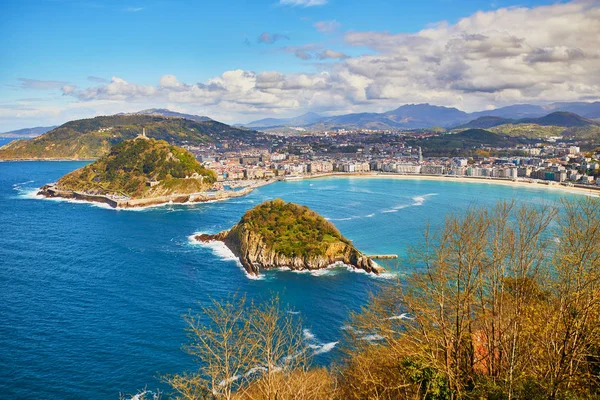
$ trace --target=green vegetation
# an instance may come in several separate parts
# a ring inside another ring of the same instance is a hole
[[[99,159],[95,162],[62,177],[57,183],[58,189],[79,191],[94,194],[110,194],[123,195],[134,198],[149,197],[171,194],[181,194],[199,192],[205,190],[208,186],[216,181],[216,176],[213,171],[208,170],[198,163],[192,154],[182,148],[170,145],[166,142],[152,139],[135,139],[122,142],[114,146],[109,154]],[[149,186],[147,182],[156,182],[156,185]]]
[[[514,147],[519,144],[528,142],[520,138],[514,138],[481,129],[469,129],[458,133],[450,133],[439,136],[428,137],[423,139],[406,141],[408,144],[415,147],[422,147],[424,155],[432,157],[441,156],[474,156],[477,149],[490,147],[503,148]]]
[[[276,252],[290,257],[311,255],[312,256],[324,256],[332,244],[339,243],[345,246],[350,244],[349,240],[344,238],[334,225],[307,207],[285,202],[280,199],[265,202],[247,212],[232,230],[232,233],[248,231],[260,235],[263,239],[266,246]]]
[[[146,129],[146,136],[178,145],[200,145],[204,143],[213,143],[223,139],[242,138],[246,135],[253,135],[254,132],[237,129],[215,121],[202,121],[198,122],[180,118],[168,118],[150,115],[115,115],[98,117],[69,122],[45,134],[30,140],[22,140],[14,141],[0,148],[0,159],[95,159],[107,154],[112,146],[125,140],[133,139],[142,132],[142,126]]]

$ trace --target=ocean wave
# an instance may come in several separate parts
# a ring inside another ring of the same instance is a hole
[[[326,217],[325,219],[329,221],[346,221],[358,218],[360,217],[352,216],[352,217],[338,218],[332,218]]]
[[[75,204],[86,204],[95,207],[105,209],[114,210],[118,211],[123,209],[112,208],[109,204],[103,203],[92,202],[84,200],[73,199],[56,197],[47,197],[39,194],[39,188],[34,189],[24,189],[19,191],[19,198],[24,199],[30,199],[51,201],[58,202],[70,203]]]
[[[371,218],[376,215],[374,214],[376,213],[372,213],[362,216],[356,216],[356,215],[348,217],[338,218],[325,217],[326,220],[331,221],[347,221],[357,219],[367,218]]]
[[[218,257],[224,261],[235,262],[238,267],[243,271],[248,279],[257,280],[261,280],[265,279],[265,275],[262,274],[256,275],[251,274],[246,271],[239,259],[223,242],[219,241],[214,241],[202,242],[195,239],[196,236],[205,233],[203,232],[196,232],[188,237],[188,241],[191,245],[195,246],[199,246],[203,247],[208,248]]]
[[[319,348],[314,351],[314,355],[323,354],[323,353],[327,353],[334,349],[335,347],[339,342],[337,341],[333,342],[331,342],[323,344]]]
[[[429,197],[435,196],[438,194],[436,193],[428,193],[430,194],[421,195],[412,197],[411,199],[413,202],[409,204],[400,204],[390,209],[384,210],[383,209],[382,213],[393,213],[397,212],[402,209],[410,207],[418,206],[422,206]]]
[[[367,335],[361,338],[363,340],[372,342],[373,341],[380,341],[385,339],[384,337],[378,334],[369,334],[371,335]]]
[[[386,318],[388,320],[404,320],[402,319],[411,320],[415,318],[410,317],[408,313],[403,313],[399,315],[396,315]]]
[[[332,342],[324,343],[318,340],[314,334],[308,329],[303,329],[303,337],[307,343],[307,347],[313,350],[313,354],[316,355],[327,353],[334,349],[339,342],[338,341]]]
[[[306,328],[304,329],[303,330],[303,335],[305,340],[313,340],[315,339],[315,335],[309,330],[311,329]]]
[[[415,196],[411,199],[415,202],[414,203],[410,205],[415,206],[420,206],[424,204],[427,198],[438,195],[436,194],[438,193],[431,193],[427,194],[419,196]]]

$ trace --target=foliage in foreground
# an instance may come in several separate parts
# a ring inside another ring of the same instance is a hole
[[[342,364],[328,368],[311,368],[309,353],[302,341],[300,321],[282,312],[277,299],[264,304],[246,304],[243,299],[212,304],[200,316],[188,318],[191,342],[189,349],[198,359],[200,368],[195,374],[170,376],[168,380],[179,399],[433,399],[600,399],[600,202],[593,198],[580,201],[561,203],[560,211],[552,207],[517,206],[513,203],[500,203],[493,209],[472,209],[461,216],[449,216],[441,230],[425,232],[423,245],[413,251],[416,271],[405,280],[384,286],[359,313],[352,315],[345,343]]]

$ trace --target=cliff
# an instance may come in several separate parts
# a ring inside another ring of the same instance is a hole
[[[115,207],[122,203],[131,206],[144,205],[151,199],[159,202],[182,201],[189,198],[190,194],[200,193],[210,189],[216,178],[214,172],[206,169],[185,149],[170,145],[166,142],[143,138],[123,142],[112,147],[110,153],[95,162],[65,175],[52,185],[45,185],[39,193],[51,197],[76,198],[91,201],[105,202]]]
[[[287,267],[293,270],[315,270],[325,268],[335,263],[340,262],[378,275],[383,269],[359,251],[329,222],[308,208],[277,199],[262,204],[248,211],[236,225],[229,230],[215,235],[204,234],[196,236],[197,240],[204,242],[215,240],[223,242],[238,258],[248,273],[257,275],[261,269],[269,269]]]

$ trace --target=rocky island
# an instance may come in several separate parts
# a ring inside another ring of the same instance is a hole
[[[260,269],[270,269],[286,267],[295,270],[314,270],[326,268],[340,262],[370,273],[378,274],[385,270],[356,249],[349,240],[342,236],[335,226],[307,207],[277,199],[265,202],[248,211],[237,224],[229,230],[214,235],[202,234],[195,237],[199,242],[221,241],[236,255],[247,272],[253,275],[258,275]]]
[[[151,139],[142,134],[138,138],[124,141],[112,147],[109,153],[91,164],[67,174],[54,183],[42,187],[38,194],[48,197],[58,197],[105,203],[116,208],[125,208],[172,203],[207,201],[243,196],[253,189],[249,188],[236,191],[218,190],[216,186],[216,174],[199,163],[190,152],[182,148],[168,144],[166,141]]]

